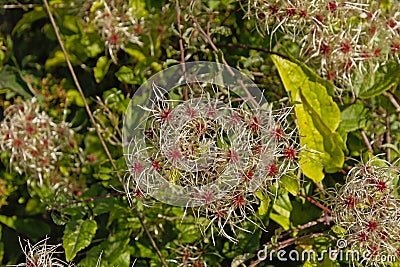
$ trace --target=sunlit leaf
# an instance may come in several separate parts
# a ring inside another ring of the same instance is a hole
[[[63,246],[65,250],[66,259],[69,261],[75,258],[76,254],[81,250],[87,247],[91,243],[92,239],[95,234],[97,230],[97,225],[96,221],[92,220],[83,220],[73,220],[67,224],[64,231],[63,242]]]
[[[295,103],[295,113],[296,113],[301,145],[306,147],[306,150],[302,151],[299,156],[299,160],[301,168],[304,174],[315,182],[320,182],[324,177],[324,172],[335,172],[342,167],[344,160],[344,154],[342,150],[344,146],[341,137],[337,134],[336,130],[340,122],[340,111],[337,105],[333,100],[330,93],[332,89],[328,82],[323,80],[301,63],[289,61],[273,54],[272,59],[277,67],[285,88],[291,96],[291,100]]]

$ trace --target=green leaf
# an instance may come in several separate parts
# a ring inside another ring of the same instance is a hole
[[[364,75],[359,77],[355,82],[356,87],[360,87],[360,92],[358,96],[361,98],[370,98],[379,95],[384,92],[392,88],[397,86],[400,82],[400,65],[396,63],[391,63],[381,67],[376,71],[372,72],[368,72]]]
[[[303,265],[303,267],[317,267],[318,266],[317,263],[311,263],[308,259]]]
[[[97,61],[96,66],[93,70],[94,72],[94,76],[96,80],[97,83],[100,83],[103,79],[107,73],[112,62],[112,60],[105,56],[101,56]]]
[[[130,47],[126,47],[125,52],[129,54],[131,56],[137,59],[138,61],[142,61],[146,59],[146,56],[140,51],[136,49]]]
[[[65,250],[66,260],[69,261],[75,258],[76,254],[81,250],[85,248],[90,245],[91,241],[97,230],[97,225],[96,221],[92,220],[83,220],[79,219],[81,220],[72,221],[67,224],[64,231],[63,242],[63,246]]]
[[[50,234],[51,230],[49,225],[41,221],[35,219],[27,218],[19,218],[16,216],[8,217],[4,215],[0,215],[0,223],[2,223],[8,227],[15,230],[16,232],[21,233],[27,236],[31,239],[36,240],[41,238],[49,234]]]
[[[59,66],[65,66],[66,64],[66,62],[64,54],[61,50],[58,50],[54,52],[53,56],[48,58],[45,63],[45,68],[48,69],[53,68]],[[72,64],[75,65],[79,62],[80,62],[76,56],[74,54],[70,53],[69,52],[68,56]]]
[[[261,191],[256,191],[255,194],[259,199],[260,201],[260,205],[258,209],[259,215],[262,215],[260,216],[267,214],[267,213],[269,209],[270,198],[267,196]]]
[[[28,200],[25,207],[26,214],[31,215],[35,215],[43,213],[46,211],[46,206],[37,198],[32,198]]]
[[[123,83],[132,84],[134,83],[134,75],[133,70],[126,66],[122,66],[115,74],[118,80]]]
[[[60,28],[64,33],[67,31],[78,34],[83,32],[83,27],[80,21],[77,16],[64,15],[62,19],[61,21],[60,19]]]
[[[179,236],[178,239],[181,244],[192,243],[201,238],[201,234],[198,230],[198,226],[197,228],[196,225],[189,223],[185,223],[183,222],[177,225],[176,224],[176,228],[179,232]]]
[[[351,132],[357,130],[366,126],[367,119],[366,116],[368,112],[368,108],[367,110],[364,105],[361,101],[357,100],[356,102],[341,112],[341,116],[340,129],[346,132]]]
[[[69,103],[72,103],[80,107],[84,107],[84,103],[79,92],[75,89],[69,89],[67,92],[67,98]]]
[[[26,83],[21,77],[18,73],[18,71],[9,66],[5,66],[0,72],[0,89],[8,89],[26,98],[31,98],[32,96],[29,91],[29,89]]]
[[[283,175],[280,180],[286,190],[290,193],[295,196],[299,193],[300,187],[298,179],[293,175]]]
[[[335,225],[331,227],[331,229],[334,233],[340,237],[341,236],[342,236],[347,233],[347,230],[344,228],[338,225]]]
[[[22,32],[31,28],[33,23],[34,22],[43,18],[47,17],[47,13],[44,11],[42,7],[35,7],[32,11],[25,13],[15,26],[12,33],[15,34],[15,33],[18,35],[22,33]]]
[[[272,213],[270,213],[270,219],[271,219],[277,223],[281,226],[282,226],[284,230],[289,230],[291,225],[290,222],[290,218],[286,216],[278,214]]]
[[[131,230],[120,230],[116,233],[112,233],[102,242],[98,245],[92,248],[87,252],[86,256],[83,260],[79,262],[78,266],[82,266],[89,267],[97,266],[97,262],[100,255],[101,255],[101,261],[99,267],[111,267],[115,266],[124,267],[129,267],[130,259],[130,252],[127,246],[130,240]],[[135,257],[141,256],[138,253],[134,253]],[[149,253],[154,253],[148,246]],[[135,245],[140,243],[139,242],[135,242]]]
[[[342,166],[344,162],[344,155],[343,151],[344,147],[343,140],[336,131],[340,122],[340,109],[331,97],[332,91],[332,85],[318,76],[302,63],[297,61],[293,62],[282,58],[278,56],[272,55],[272,59],[277,67],[286,91],[290,94],[291,100],[295,103],[295,111],[299,128],[300,144],[306,147],[299,155],[299,163],[304,174],[316,183],[320,182],[324,177],[324,170],[329,173],[338,171]]]
[[[276,200],[276,201],[273,205],[273,212],[270,213],[270,218],[280,225],[286,230],[290,229],[291,224],[290,219],[290,214],[293,208],[288,194],[289,193],[285,192],[279,196]]]
[[[322,211],[310,202],[306,201],[303,203],[301,203],[295,200],[291,202],[293,207],[290,218],[293,225],[294,226],[302,225],[306,223],[317,219],[321,217]]]

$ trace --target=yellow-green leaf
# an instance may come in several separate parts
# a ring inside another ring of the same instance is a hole
[[[263,193],[262,191],[256,191],[255,194],[259,199],[260,200],[260,204],[258,210],[260,216],[267,214],[269,206],[270,200],[270,198],[264,194]]]
[[[94,72],[94,76],[97,83],[100,83],[103,79],[107,73],[112,62],[112,60],[105,56],[102,56],[97,60],[96,65],[93,70]]]
[[[299,193],[300,187],[298,179],[295,176],[291,175],[283,175],[280,180],[286,190],[290,193],[295,196]]]
[[[84,220],[80,219],[78,220],[69,222],[66,226],[64,232],[63,241],[63,245],[65,252],[66,260],[69,261],[75,258],[76,254],[81,250],[85,248],[92,243],[91,241],[97,230],[97,225],[96,221],[92,220]]]
[[[324,172],[336,172],[341,168],[344,162],[344,154],[342,149],[344,146],[342,139],[336,131],[340,122],[340,109],[333,100],[331,94],[332,86],[328,81],[324,80],[314,73],[302,63],[295,60],[290,61],[278,56],[273,55],[272,59],[277,67],[286,91],[290,94],[291,100],[295,103],[295,111],[299,128],[300,142],[301,146],[305,146],[306,149],[299,153],[299,160],[301,168],[304,174],[315,182],[320,182],[324,177]]]

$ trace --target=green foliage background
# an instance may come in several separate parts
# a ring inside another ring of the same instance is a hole
[[[227,61],[229,65],[238,68],[254,80],[274,108],[290,105],[295,105],[292,119],[299,127],[300,143],[315,150],[300,153],[301,169],[296,176],[282,179],[282,185],[274,198],[259,193],[260,204],[258,214],[268,231],[257,230],[249,224],[250,233],[239,232],[237,245],[219,236],[213,245],[209,232],[203,236],[197,227],[193,216],[182,208],[168,206],[153,200],[135,199],[132,208],[124,195],[116,190],[123,190],[91,124],[67,66],[42,1],[25,1],[0,2],[0,111],[11,105],[36,96],[43,110],[56,119],[69,121],[77,134],[78,145],[87,157],[93,159],[70,177],[80,184],[72,194],[63,194],[46,187],[37,187],[27,184],[28,177],[13,171],[5,153],[1,154],[0,185],[0,263],[4,265],[24,262],[25,258],[19,244],[18,237],[36,242],[48,236],[52,244],[61,243],[65,253],[64,260],[76,262],[78,266],[95,267],[101,254],[101,266],[161,266],[161,262],[141,222],[139,213],[161,253],[171,266],[178,266],[182,259],[183,248],[193,246],[191,250],[210,266],[239,266],[252,263],[261,245],[268,243],[277,244],[277,237],[282,231],[292,229],[323,216],[323,210],[307,201],[300,195],[311,196],[323,203],[325,197],[319,188],[331,188],[344,181],[344,171],[356,161],[367,161],[372,155],[364,143],[363,134],[369,139],[375,155],[390,152],[389,161],[393,162],[400,157],[400,112],[389,97],[400,100],[399,79],[399,65],[390,65],[387,70],[373,74],[374,79],[361,84],[358,95],[354,97],[350,94],[337,95],[331,82],[318,77],[309,67],[303,64],[304,58],[294,58],[299,45],[283,40],[278,32],[271,41],[269,36],[260,36],[255,29],[255,22],[244,18],[243,2],[226,0],[220,1],[180,1],[182,39],[185,46],[185,60]],[[129,44],[117,53],[118,62],[113,62],[99,33],[84,21],[81,8],[86,6],[85,1],[73,1],[82,5],[71,9],[71,1],[50,0],[50,5],[69,55],[90,107],[95,114],[113,159],[123,176],[126,168],[120,141],[123,115],[133,93],[150,76],[167,67],[180,62],[179,34],[174,1],[131,1],[132,5],[146,21],[139,35],[143,45]],[[334,244],[331,239],[324,236],[304,239],[291,246],[301,249],[309,247],[320,250]],[[212,39],[219,50],[215,52],[190,19],[190,15],[194,16],[203,28],[209,27]],[[303,234],[318,232],[334,235],[329,226],[320,224],[299,233]],[[343,264],[326,259],[318,263],[290,263],[294,266],[336,266]],[[282,266],[275,258],[271,265]]]

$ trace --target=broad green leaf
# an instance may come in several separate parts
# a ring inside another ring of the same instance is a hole
[[[269,215],[270,218],[280,225],[286,230],[290,229],[291,224],[290,219],[290,214],[293,208],[288,194],[289,193],[285,192],[278,197],[273,205],[273,211]]]
[[[130,259],[130,253],[127,246],[130,240],[131,230],[120,230],[116,233],[112,233],[102,242],[98,245],[92,248],[87,252],[86,256],[83,260],[79,262],[78,266],[92,267],[96,266],[99,257],[101,254],[101,261],[99,267],[112,267],[116,266],[123,267],[129,267]],[[138,254],[134,254],[134,256],[139,256]],[[135,242],[136,245],[140,242]],[[148,248],[150,251],[152,249]]]
[[[146,59],[146,57],[142,52],[137,49],[131,48],[132,47],[127,47],[125,50],[125,52],[139,61],[142,61]]]
[[[260,216],[267,214],[269,208],[270,198],[267,196],[261,191],[256,191],[255,194],[259,199],[260,201],[260,205],[258,209],[259,215],[262,215]]]
[[[271,219],[277,223],[281,226],[282,226],[284,230],[289,230],[291,225],[290,220],[290,218],[283,215],[272,213],[270,213],[270,219]]]
[[[47,13],[43,10],[43,7],[35,7],[32,11],[25,13],[15,26],[13,30],[13,34],[17,34],[18,35],[22,33],[22,32],[31,28],[33,23],[36,21],[41,19],[47,17]]]
[[[66,226],[64,231],[63,242],[63,246],[65,250],[66,259],[69,261],[75,258],[76,254],[81,250],[85,248],[90,245],[91,241],[97,230],[97,225],[96,221],[92,220],[84,220],[80,219],[69,222]]]
[[[132,69],[126,66],[122,66],[115,74],[118,80],[123,83],[132,84],[134,83],[134,74]]]
[[[78,17],[76,16],[64,15],[62,20],[59,23],[60,29],[64,34],[68,31],[72,33],[78,34],[79,33],[83,33],[83,27]]]
[[[80,107],[84,107],[84,103],[79,92],[75,89],[69,89],[67,92],[67,98],[69,103],[72,103]]]
[[[283,175],[280,180],[286,190],[290,193],[296,197],[299,192],[300,188],[299,181],[294,175]]]
[[[101,56],[97,61],[96,65],[93,70],[94,72],[94,76],[97,83],[100,83],[103,79],[107,73],[112,62],[112,60],[105,56]]]
[[[31,239],[36,240],[42,238],[47,235],[50,234],[51,230],[49,225],[41,221],[35,219],[27,218],[20,218],[16,216],[8,217],[4,215],[0,215],[0,223],[4,224],[5,225],[19,233],[21,233],[27,236]],[[34,225],[36,227],[31,227]]]
[[[301,203],[298,201],[294,200],[290,203],[292,203],[293,209],[291,213],[290,219],[294,227],[295,226],[302,225],[306,223],[317,219],[321,217],[322,211],[317,207],[311,203],[307,201],[303,202],[305,203]]]
[[[251,222],[247,222],[242,223],[243,228],[250,231],[251,232],[239,231],[237,234],[238,244],[237,244],[241,249],[241,251],[246,252],[253,252],[257,250],[259,248],[260,244],[260,239],[262,234],[262,230]]]
[[[335,225],[331,227],[331,229],[334,233],[340,237],[341,236],[347,233],[347,230],[344,228],[338,225]]]
[[[353,104],[341,112],[341,116],[340,129],[346,132],[351,132],[357,130],[366,126],[367,119],[366,116],[368,112],[368,111],[365,107],[362,102],[358,100]]]
[[[46,60],[45,64],[45,68],[48,69],[56,67],[61,65],[65,67],[66,63],[64,55],[62,51],[60,50],[56,50],[53,55]],[[79,64],[77,63],[81,61],[73,54],[69,52],[68,56],[72,64],[74,65]]]
[[[63,212],[53,211],[51,213],[51,217],[53,221],[56,225],[60,225],[60,226],[64,225],[69,221],[69,217],[65,215],[64,214]]]
[[[185,223],[183,222],[177,225],[176,224],[176,228],[179,232],[179,238],[178,238],[181,244],[192,243],[201,238],[201,234],[198,230],[198,229],[195,225],[190,223]]]
[[[324,177],[324,170],[329,173],[334,172],[341,168],[344,162],[344,154],[342,150],[344,147],[343,141],[336,131],[340,122],[340,109],[331,97],[332,91],[332,86],[329,82],[322,79],[303,64],[297,61],[295,63],[277,56],[273,55],[272,59],[277,67],[285,89],[289,92],[292,102],[296,103],[295,108],[299,130],[300,144],[306,147],[299,155],[299,163],[304,174],[316,183],[320,182]]]
[[[32,96],[29,91],[29,89],[26,83],[21,77],[18,73],[18,71],[9,66],[5,66],[0,72],[0,90],[4,89],[8,89],[26,98],[31,98]]]
[[[25,208],[26,213],[29,215],[35,215],[43,213],[46,211],[46,206],[37,198],[30,198],[27,202]]]
[[[104,51],[104,43],[100,37],[97,33],[90,33],[83,35],[80,42],[83,47],[85,51],[86,56],[93,58],[97,56]]]
[[[381,67],[376,71],[372,72],[368,72],[364,75],[360,75],[355,81],[355,85],[360,88],[358,97],[363,98],[370,98],[379,95],[384,92],[392,88],[397,86],[400,82],[400,65],[396,63],[390,63]]]

